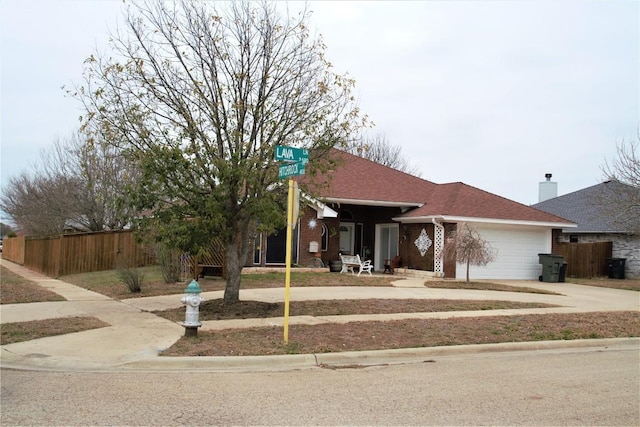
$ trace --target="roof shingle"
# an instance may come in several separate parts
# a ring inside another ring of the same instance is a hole
[[[631,191],[636,191],[635,199],[640,200],[637,194],[640,190],[614,180],[605,182],[561,196],[546,200],[532,206],[538,209],[567,218],[578,224],[577,228],[572,228],[570,232],[582,233],[623,232],[631,231],[624,226],[633,222],[623,216],[631,213],[620,211],[614,206],[606,206],[611,200],[611,193],[625,194]],[[623,217],[616,218],[616,214]]]
[[[320,191],[320,196],[328,201],[345,200],[377,202],[391,202],[419,206],[404,214],[404,218],[413,218],[437,216],[449,216],[506,220],[570,224],[568,220],[544,211],[530,207],[460,182],[441,184],[437,184],[379,164],[369,160],[338,150],[333,150],[330,155],[337,159],[339,166],[327,174],[314,178],[316,182],[327,182]]]

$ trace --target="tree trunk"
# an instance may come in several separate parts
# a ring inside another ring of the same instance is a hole
[[[234,304],[239,302],[239,296],[241,277],[242,266],[239,261],[237,244],[235,241],[232,243],[226,243],[226,275],[227,275],[225,291],[223,300],[225,304]]]
[[[470,281],[469,273],[470,269],[470,260],[467,260],[466,271],[466,283],[469,283]]]

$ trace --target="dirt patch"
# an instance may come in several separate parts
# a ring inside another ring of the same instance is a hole
[[[193,338],[184,337],[161,354],[167,356],[221,356],[299,354],[423,347],[511,342],[584,339],[640,336],[640,312],[608,312],[606,313],[558,314],[415,320],[403,320],[383,322],[356,322],[344,324],[302,325],[291,326],[289,330],[289,343],[285,346],[281,327],[224,330],[217,332],[199,332],[198,336]]]
[[[3,323],[0,333],[0,344],[2,345],[26,341],[52,336],[60,335],[111,326],[110,325],[94,317],[69,317],[65,318],[60,318],[34,321],[14,323]]]
[[[534,308],[555,307],[549,304],[501,301],[438,300],[420,299],[359,299],[355,300],[332,300],[296,301],[290,302],[290,316],[317,316],[371,314],[460,311]],[[203,301],[199,307],[200,321],[217,320],[283,317],[284,313],[284,303],[272,303],[256,301],[241,301],[235,305],[224,304],[222,299]],[[185,308],[177,308],[168,310],[152,312],[155,314],[173,321],[184,321],[185,315]]]

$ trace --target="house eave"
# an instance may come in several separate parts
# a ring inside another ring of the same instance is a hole
[[[504,219],[484,218],[457,216],[439,215],[428,215],[430,216],[408,217],[394,217],[393,220],[404,224],[423,223],[431,223],[433,219],[437,220],[439,222],[444,222],[459,223],[463,222],[472,223],[483,223],[509,225],[532,226],[540,227],[563,228],[573,228],[577,227],[577,224],[572,223],[522,220]]]
[[[636,234],[632,231],[610,230],[591,230],[569,229],[565,230],[563,227],[563,233],[580,234],[610,234],[631,235]]]
[[[321,202],[303,193],[303,199],[307,200],[307,204],[316,211],[316,215],[318,219],[330,218],[334,218],[338,217],[338,212],[332,209],[324,203]]]
[[[364,206],[387,207],[412,208],[421,207],[424,203],[414,202],[398,202],[390,201],[372,200],[356,199],[334,198],[324,198],[323,200],[327,203],[347,204]]]

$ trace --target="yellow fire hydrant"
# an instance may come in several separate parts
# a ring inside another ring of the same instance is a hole
[[[184,306],[186,305],[185,321],[182,323],[185,328],[185,337],[193,337],[197,336],[198,329],[202,324],[199,320],[199,306],[204,299],[199,295],[202,291],[196,280],[192,280],[185,290],[186,295],[181,300]]]

